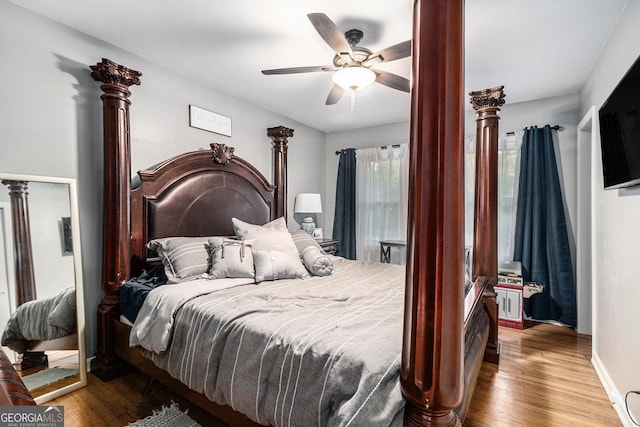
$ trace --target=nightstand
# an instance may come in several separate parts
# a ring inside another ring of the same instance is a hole
[[[323,250],[326,253],[332,255],[336,255],[337,251],[337,245],[339,242],[338,240],[328,239],[318,239],[317,241],[319,245]]]
[[[497,295],[498,307],[498,322],[500,326],[505,326],[520,329],[524,329],[523,305],[523,285],[499,283],[494,286],[494,289]]]

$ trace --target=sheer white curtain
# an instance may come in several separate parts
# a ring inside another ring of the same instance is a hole
[[[520,148],[522,141],[523,131],[513,133],[499,135],[498,156],[498,262],[509,261],[513,260],[515,222],[520,156]],[[475,139],[470,138],[465,141],[465,246],[471,246],[473,241],[474,187],[475,179]]]
[[[356,150],[356,225],[356,251],[358,260],[371,261],[379,261],[379,240],[406,240],[406,224],[408,196],[408,168],[409,164],[408,143],[399,146],[380,147]]]

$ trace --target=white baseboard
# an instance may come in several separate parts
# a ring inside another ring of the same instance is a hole
[[[610,377],[606,369],[597,355],[593,352],[591,361],[612,405],[624,427],[634,427],[632,422],[628,417],[625,406],[624,398],[618,391]]]
[[[91,372],[91,362],[94,358],[95,360],[95,356],[90,356],[92,357],[87,358],[86,367],[87,365],[87,372]]]

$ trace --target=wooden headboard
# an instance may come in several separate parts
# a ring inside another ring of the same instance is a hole
[[[140,183],[131,193],[131,273],[135,275],[140,272],[148,256],[145,245],[151,239],[174,236],[230,236],[234,234],[231,219],[235,217],[254,224],[262,224],[276,218],[275,199],[276,186],[271,184],[256,168],[241,158],[233,155],[234,149],[223,144],[213,143],[210,150],[200,150],[179,155],[164,162],[151,170],[139,171]]]

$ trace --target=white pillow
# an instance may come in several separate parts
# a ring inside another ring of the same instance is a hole
[[[214,237],[209,239],[208,244],[210,255],[210,264],[209,279],[230,278],[254,278],[255,274],[252,250],[255,241],[251,240],[246,240],[242,241],[227,239],[219,237]]]
[[[256,283],[273,280],[291,278],[308,278],[309,276],[304,266],[303,266],[297,253],[286,252],[274,250],[272,251],[267,250],[253,249],[253,257],[255,269],[255,277]]]
[[[294,242],[286,226],[285,220],[281,217],[262,226],[253,224],[247,223],[236,218],[232,218],[233,227],[237,236],[243,240],[255,240],[254,249],[270,251],[280,251],[294,254],[298,257],[298,251]]]
[[[298,230],[290,233],[298,252],[299,256],[302,258],[304,250],[308,247],[314,247],[321,251],[324,255],[324,252],[316,240],[310,234],[303,230]]]
[[[333,264],[330,258],[319,248],[312,246],[308,246],[303,251],[303,262],[309,272],[316,276],[326,276],[332,274],[333,268]]]
[[[237,237],[242,238],[246,231],[250,229],[259,228],[267,228],[274,229],[280,231],[287,231],[286,220],[285,222],[284,217],[281,217],[263,225],[258,225],[245,222],[236,218],[232,218],[232,223]]]

